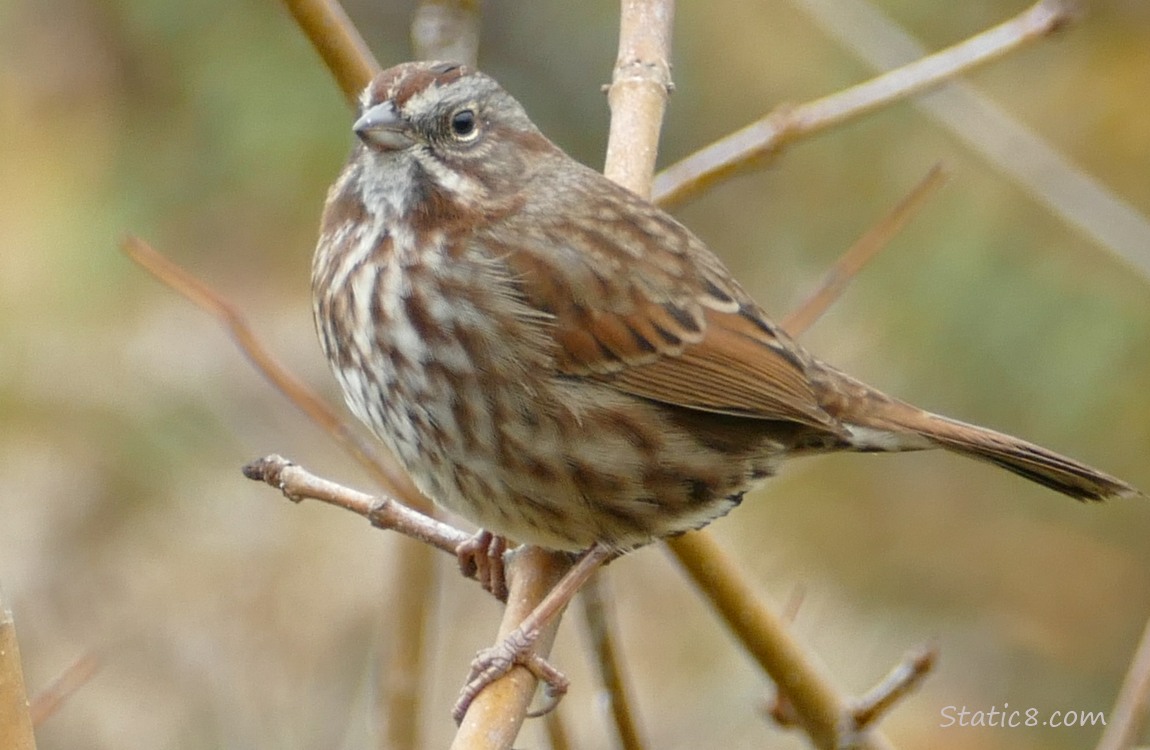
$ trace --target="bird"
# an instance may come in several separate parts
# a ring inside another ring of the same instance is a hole
[[[702,240],[669,214],[569,156],[539,131],[520,103],[484,72],[453,62],[410,62],[379,72],[362,93],[351,156],[327,194],[312,270],[314,314],[320,342],[350,409],[389,448],[423,493],[493,536],[603,559],[706,525],[738,505],[745,494],[795,456],[845,451],[896,452],[938,448],[992,464],[1080,501],[1139,495],[1133,485],[1020,438],[929,412],[881,392],[815,357],[774,322]],[[531,653],[532,637],[502,643],[494,662],[529,663],[550,682],[553,677]]]

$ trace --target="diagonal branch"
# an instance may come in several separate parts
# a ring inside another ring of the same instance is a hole
[[[337,0],[284,0],[294,19],[321,57],[347,100],[354,105],[360,92],[368,82],[380,69],[373,55]]]
[[[957,81],[932,95],[915,100],[914,104],[993,167],[1014,182],[1056,215],[1114,254],[1145,278],[1150,278],[1150,218],[1076,164],[990,98],[966,82]],[[792,0],[854,53],[874,68],[891,67],[922,56],[924,47],[867,0]],[[1055,29],[1074,17],[1071,0],[1043,0],[1017,19],[1033,21],[1031,25],[1019,24],[1017,32],[1041,35],[1046,28]]]
[[[1125,679],[1110,715],[1110,720],[1095,750],[1126,750],[1135,746],[1150,714],[1150,621],[1148,621]]]
[[[791,143],[818,133],[945,82],[1043,37],[1064,26],[1072,17],[1062,3],[1046,1],[1038,3],[1014,18],[951,47],[880,75],[866,82],[803,105],[779,108],[761,119],[715,142],[668,168],[656,177],[653,192],[654,200],[665,207],[681,206],[717,182],[748,168],[757,167]]]
[[[845,252],[826,274],[820,286],[781,322],[782,328],[794,337],[800,336],[839,299],[850,282],[907,224],[945,180],[946,175],[940,165],[935,165],[907,196]]]
[[[134,261],[171,289],[217,319],[228,331],[239,348],[252,364],[271,384],[326,432],[364,467],[388,493],[398,496],[407,504],[419,508],[430,507],[427,501],[394,462],[383,458],[306,385],[282,366],[260,341],[240,311],[204,283],[136,237],[130,235],[122,244],[122,250]]]

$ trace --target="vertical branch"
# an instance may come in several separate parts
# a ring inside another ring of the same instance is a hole
[[[20,658],[13,617],[0,592],[0,746],[6,750],[35,750],[35,743]]]
[[[507,750],[511,748],[524,720],[536,686],[536,679],[525,667],[517,666],[505,675],[487,686],[471,703],[451,746],[451,750]],[[500,642],[511,634],[530,615],[571,567],[569,556],[532,546],[521,546],[508,555],[507,569],[509,592],[508,601],[496,640]],[[557,614],[543,629],[535,646],[536,653],[545,657],[549,652],[561,619]]]
[[[641,195],[649,196],[658,150],[659,134],[668,96],[672,87],[669,62],[674,6],[672,0],[622,0],[619,51],[608,95],[611,120],[604,173],[607,177]]]
[[[819,748],[837,748],[850,731],[843,725],[848,707],[823,675],[812,666],[787,631],[786,624],[755,600],[754,593],[706,532],[696,532],[667,540],[668,546],[760,664],[793,701],[803,727]],[[659,132],[668,94],[671,89],[669,54],[673,8],[672,0],[623,0],[619,58],[608,94],[612,117],[605,175],[645,197],[651,193]],[[880,735],[859,739],[865,747],[886,747]]]

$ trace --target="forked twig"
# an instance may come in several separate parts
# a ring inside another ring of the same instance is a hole
[[[893,746],[875,729],[860,734],[856,733],[847,700],[840,695],[827,676],[809,658],[791,634],[786,621],[761,603],[754,588],[743,577],[735,564],[706,531],[690,533],[668,540],[667,544],[682,566],[746,649],[776,684],[794,710],[794,719],[817,747],[827,750],[839,749],[850,740],[852,747],[874,750]]]
[[[785,145],[861,116],[962,74],[1042,37],[1063,26],[1072,17],[1063,4],[1046,1],[1038,3],[1012,19],[953,46],[876,77],[866,82],[806,104],[779,108],[757,121],[713,143],[666,169],[656,177],[652,194],[654,200],[665,207],[679,206],[695,197],[721,179],[727,178],[743,169],[761,165],[764,159],[777,154]]]

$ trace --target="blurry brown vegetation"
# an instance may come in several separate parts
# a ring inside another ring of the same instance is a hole
[[[240,304],[291,369],[335,397],[312,332],[307,270],[323,195],[350,144],[346,106],[312,51],[276,3],[19,0],[0,6],[0,481],[0,578],[17,619],[27,682],[35,690],[93,648],[103,654],[103,670],[37,731],[41,747],[373,747],[372,669],[388,638],[390,537],[327,508],[276,502],[237,473],[243,461],[275,449],[359,487],[371,481],[248,368],[216,324],[139,272],[115,250],[122,233],[139,232]],[[904,104],[796,147],[768,170],[729,182],[680,212],[777,316],[803,298],[841,251],[941,158],[954,178],[804,341],[832,362],[927,407],[1025,435],[1150,488],[1150,301],[1145,280],[1129,271]],[[934,637],[943,650],[937,672],[883,724],[902,747],[1075,748],[1093,744],[1097,729],[939,729],[942,706],[1108,710],[1150,607],[1150,512],[1143,502],[1083,508],[1001,473],[939,454],[890,457],[833,457],[797,463],[713,529],[769,596],[782,601],[797,583],[807,591],[794,628],[850,692],[866,689],[912,644]],[[1150,211],[1150,9],[1140,0],[1096,4],[1080,26],[971,77],[985,92],[1147,215]],[[781,739],[756,712],[769,690],[664,556],[649,549],[612,565],[609,585],[644,731],[653,748],[802,746],[801,738]],[[869,75],[790,4],[766,2],[684,4],[678,9],[674,80],[660,161],[666,165],[779,104],[823,95]],[[618,25],[614,3],[486,3],[479,62],[524,102],[542,129],[584,162],[601,165],[608,112],[597,85],[609,80]],[[499,609],[441,560],[425,732],[428,748],[447,744],[449,707],[471,652],[489,643]],[[902,2],[880,4],[934,48],[1003,19],[1002,3]],[[563,707],[579,748],[604,743],[579,631],[567,625],[555,656],[576,683]],[[347,7],[384,65],[405,59],[411,3],[355,3]],[[520,744],[541,743],[530,724]]]

